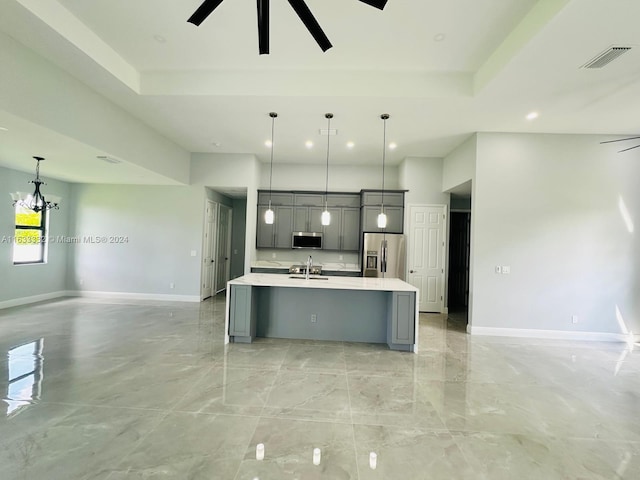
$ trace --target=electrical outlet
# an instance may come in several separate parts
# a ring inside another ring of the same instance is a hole
[[[276,258],[276,254],[274,251],[272,254],[272,258],[275,259]]]
[[[572,315],[571,319],[573,324],[577,324],[578,322],[578,316],[576,315]]]
[[[342,256],[344,255],[339,255],[339,261],[342,261],[344,257]]]
[[[311,314],[311,323],[316,323],[317,321],[317,314]]]
[[[173,282],[169,284],[169,288],[172,289],[176,288],[175,287],[175,285]]]
[[[510,266],[502,266],[502,274],[510,274]]]
[[[501,274],[502,272],[502,267],[500,266],[495,266],[495,273],[497,274]]]
[[[191,250],[190,252],[190,256],[192,257],[196,257],[197,255],[197,251],[195,250]]]

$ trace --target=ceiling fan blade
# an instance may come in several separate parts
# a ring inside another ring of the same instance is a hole
[[[270,13],[269,6],[270,8],[270,0],[257,0],[258,29],[259,45],[259,54],[269,54],[269,35]]]
[[[640,148],[640,144],[638,145],[621,150],[617,153],[620,153],[625,152],[636,148]]]
[[[188,20],[188,22],[198,26],[218,7],[223,0],[205,0],[200,6],[193,14]]]
[[[632,137],[614,140],[599,142],[602,144],[614,143],[619,142],[631,140],[640,139],[640,136],[634,136],[636,137]]]
[[[386,5],[387,1],[388,0],[360,0],[361,2],[382,10],[383,10]]]
[[[320,47],[324,52],[333,46],[332,45],[306,4],[303,0],[288,0],[290,4],[316,41]]]

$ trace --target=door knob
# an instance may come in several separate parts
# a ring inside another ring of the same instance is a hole
[[[409,274],[410,273],[414,273],[414,270],[410,270]]]

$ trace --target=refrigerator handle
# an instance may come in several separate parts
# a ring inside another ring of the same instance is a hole
[[[381,243],[381,271],[382,273],[386,273],[387,269],[387,243],[384,239]]]

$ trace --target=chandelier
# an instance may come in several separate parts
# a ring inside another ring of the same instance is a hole
[[[13,207],[17,205],[31,210],[35,212],[39,212],[52,209],[59,209],[60,197],[53,195],[48,196],[50,200],[46,200],[40,189],[42,185],[46,185],[46,183],[40,179],[39,172],[40,162],[46,159],[35,156],[33,158],[37,161],[36,170],[36,178],[28,183],[34,183],[35,188],[33,193],[19,192],[12,193],[10,194],[13,200]]]

